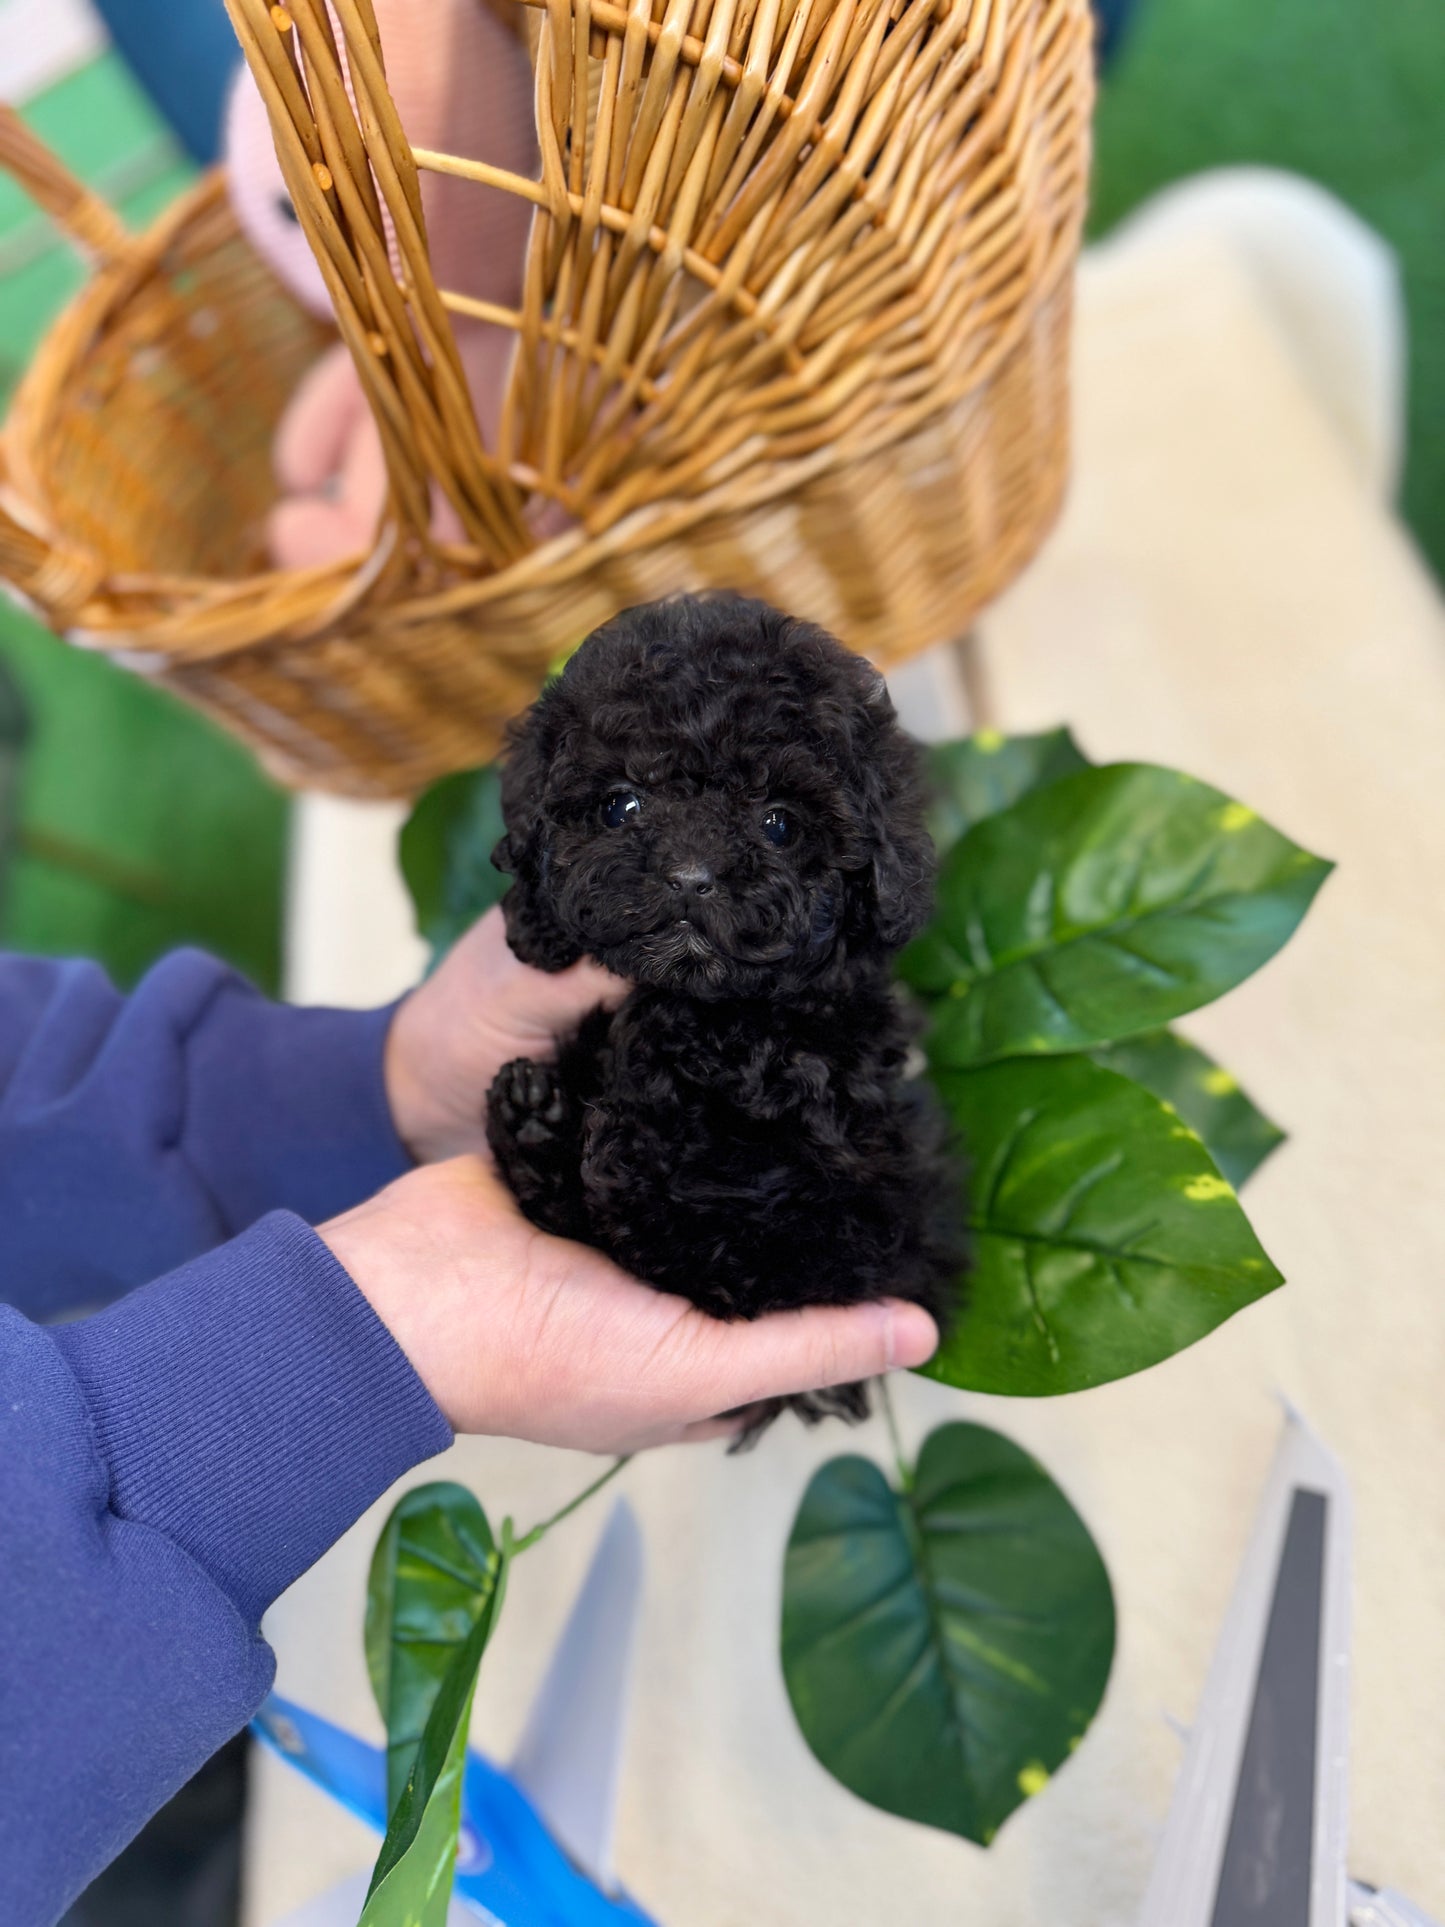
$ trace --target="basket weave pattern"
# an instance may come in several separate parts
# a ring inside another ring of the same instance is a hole
[[[287,397],[325,341],[247,249],[216,181],[206,182],[143,237],[128,236],[7,116],[0,157],[97,258],[97,272],[44,344],[7,423],[0,569],[56,627],[125,652],[244,734],[286,779],[368,794],[404,794],[444,771],[484,758],[556,657],[617,608],[683,587],[736,586],[820,621],[884,664],[960,631],[1029,556],[1055,512],[1065,473],[1070,276],[1084,207],[1092,78],[1087,0],[548,0],[526,17],[533,30],[540,180],[525,180],[472,160],[410,149],[391,103],[369,0],[226,0],[270,114],[283,171],[380,429],[391,497],[371,554],[319,569],[268,571],[261,550],[271,436]],[[470,178],[477,194],[517,193],[535,205],[521,308],[492,308],[434,284],[417,169]],[[496,447],[482,447],[453,336],[453,314],[510,328],[518,338]],[[466,539],[446,546],[430,535],[434,491],[450,501]]]

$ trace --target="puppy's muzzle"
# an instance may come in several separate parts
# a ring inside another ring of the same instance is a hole
[[[681,899],[684,906],[712,895],[716,887],[714,876],[710,868],[700,861],[686,861],[669,870],[667,877],[668,888],[673,894]]]

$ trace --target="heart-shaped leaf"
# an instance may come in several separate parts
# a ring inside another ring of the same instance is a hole
[[[392,1510],[374,1551],[368,1585],[365,1630],[366,1657],[373,1690],[387,1730],[388,1810],[393,1814],[413,1767],[434,1703],[446,1674],[487,1608],[498,1583],[501,1561],[489,1523],[477,1499],[461,1485],[438,1481],[409,1490]]]
[[[433,948],[435,962],[487,910],[503,898],[511,879],[493,867],[490,855],[503,834],[499,772],[494,765],[444,778],[422,795],[402,829],[399,844],[400,866],[415,907],[418,931]]]
[[[1114,1646],[1114,1606],[1107,1572],[1083,1521],[1040,1465],[1011,1441],[977,1424],[941,1426],[926,1440],[907,1491],[895,1492],[875,1464],[854,1455],[833,1460],[813,1476],[797,1516],[786,1555],[781,1654],[789,1697],[807,1744],[828,1772],[873,1805],[986,1845],[1020,1801],[1039,1790],[1078,1743],[1103,1697]]]
[[[958,1316],[925,1373],[966,1390],[1037,1397],[1080,1390],[1136,1372],[1182,1350],[1282,1282],[1198,1135],[1154,1095],[1084,1055],[1058,1059],[1017,1059],[967,1072],[939,1072],[934,1079],[970,1157],[966,1218],[973,1254]]]
[[[359,1927],[445,1927],[453,1883],[469,1722],[479,1667],[503,1602],[511,1550],[510,1527],[504,1522],[501,1543],[489,1561],[493,1579],[461,1640],[422,1638],[423,1647],[450,1648],[450,1658],[435,1686],[421,1739],[413,1751],[411,1768],[392,1809]],[[386,1630],[391,1659],[384,1672],[380,1658],[383,1619],[368,1624],[368,1661],[375,1685],[380,1676],[394,1705],[398,1691],[397,1653],[408,1643],[399,1600]],[[423,1541],[455,1545],[468,1559],[471,1533],[453,1539],[444,1525],[435,1534],[419,1533]],[[413,1556],[404,1550],[404,1531],[394,1560],[398,1576],[411,1567]],[[464,1511],[448,1496],[438,1504],[454,1520]],[[422,1614],[424,1635],[435,1629],[429,1614]],[[430,1490],[450,1495],[460,1489],[443,1485]],[[424,1514],[419,1507],[407,1523],[416,1524]],[[423,1565],[438,1563],[429,1551]],[[418,1585],[432,1585],[417,1574]]]
[[[1217,790],[1180,773],[1145,765],[1119,765],[1066,776],[973,827],[943,865],[934,923],[901,960],[904,980],[935,1001],[929,1051],[935,1063],[956,1068],[1012,1056],[1084,1049],[1153,1028],[1224,993],[1269,959],[1290,936],[1331,868]]]
[[[977,822],[1009,807],[1026,794],[1089,765],[1066,727],[1038,734],[1005,736],[995,730],[983,730],[965,739],[934,745],[928,749],[928,767],[934,795],[928,821],[940,858]]]
[[[1284,1140],[1285,1133],[1257,1108],[1232,1075],[1194,1045],[1170,1030],[1159,1030],[1117,1042],[1090,1052],[1095,1062],[1130,1078],[1173,1107],[1185,1123],[1197,1131],[1222,1174],[1237,1191]]]

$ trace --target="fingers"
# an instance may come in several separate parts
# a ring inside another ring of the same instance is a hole
[[[583,960],[551,980],[557,994],[581,1016],[600,1005],[610,1009],[617,1008],[630,992],[633,985],[589,960]]]
[[[935,1325],[918,1306],[894,1301],[850,1307],[816,1307],[728,1325],[711,1318],[682,1297],[649,1288],[591,1247],[548,1235],[527,1222],[510,1191],[483,1158],[466,1154],[420,1168],[400,1178],[373,1203],[325,1227],[325,1239],[383,1319],[455,1429],[496,1433],[592,1451],[630,1451],[666,1443],[735,1437],[763,1401],[869,1378],[926,1361],[938,1343]]]
[[[542,972],[519,961],[507,946],[504,915],[500,906],[494,906],[476,923],[458,948],[465,948],[479,987],[484,987],[489,997],[489,1015],[495,1018],[499,1010],[515,1024],[542,1024],[549,1028],[565,1028],[602,1004],[613,1009],[628,995],[631,985],[587,959],[559,973]]]
[[[349,507],[310,496],[284,499],[273,508],[267,522],[267,540],[270,553],[278,568],[308,568],[327,564],[344,557],[363,554],[371,535],[372,522],[358,518]]]
[[[355,425],[367,408],[350,354],[342,345],[322,357],[306,374],[282,417],[274,445],[273,460],[279,482],[286,494],[305,495],[320,490],[339,470]]]
[[[321,480],[308,488],[294,489],[273,508],[266,529],[273,558],[283,567],[309,567],[363,552],[371,541],[386,495],[386,476],[379,436],[366,412],[344,414],[344,397],[327,417],[318,421],[316,446],[307,450],[302,431],[309,413],[298,410],[293,425],[293,447],[277,467],[299,476],[321,470]],[[319,416],[327,397],[323,394],[308,416]],[[323,481],[334,484],[334,493],[314,493]]]
[[[777,1313],[751,1323],[720,1324],[706,1319],[692,1334],[696,1350],[693,1365],[704,1410],[698,1412],[697,1421],[712,1422],[712,1415],[756,1404],[763,1399],[868,1379],[895,1368],[911,1368],[925,1363],[938,1346],[938,1330],[931,1317],[917,1304],[888,1300],[854,1307],[814,1307],[795,1312]]]
[[[643,1285],[594,1250],[537,1233],[535,1279],[564,1282],[551,1337],[569,1354],[585,1329],[586,1382],[568,1394],[572,1401],[614,1406],[631,1437],[655,1443],[734,1436],[766,1400],[854,1382],[923,1364],[936,1350],[940,1336],[933,1320],[919,1305],[893,1299],[848,1307],[817,1306],[769,1315],[755,1321],[719,1322],[678,1296]],[[554,1355],[551,1368],[568,1368]]]

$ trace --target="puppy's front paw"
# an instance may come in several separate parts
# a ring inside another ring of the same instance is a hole
[[[487,1135],[498,1166],[528,1218],[544,1230],[575,1238],[586,1237],[587,1216],[580,1178],[579,1111],[562,1084],[554,1066],[520,1058],[507,1063],[496,1076],[488,1096]]]
[[[489,1125],[512,1142],[535,1152],[559,1143],[567,1133],[570,1108],[554,1066],[519,1057],[503,1066],[493,1082],[488,1099]]]

